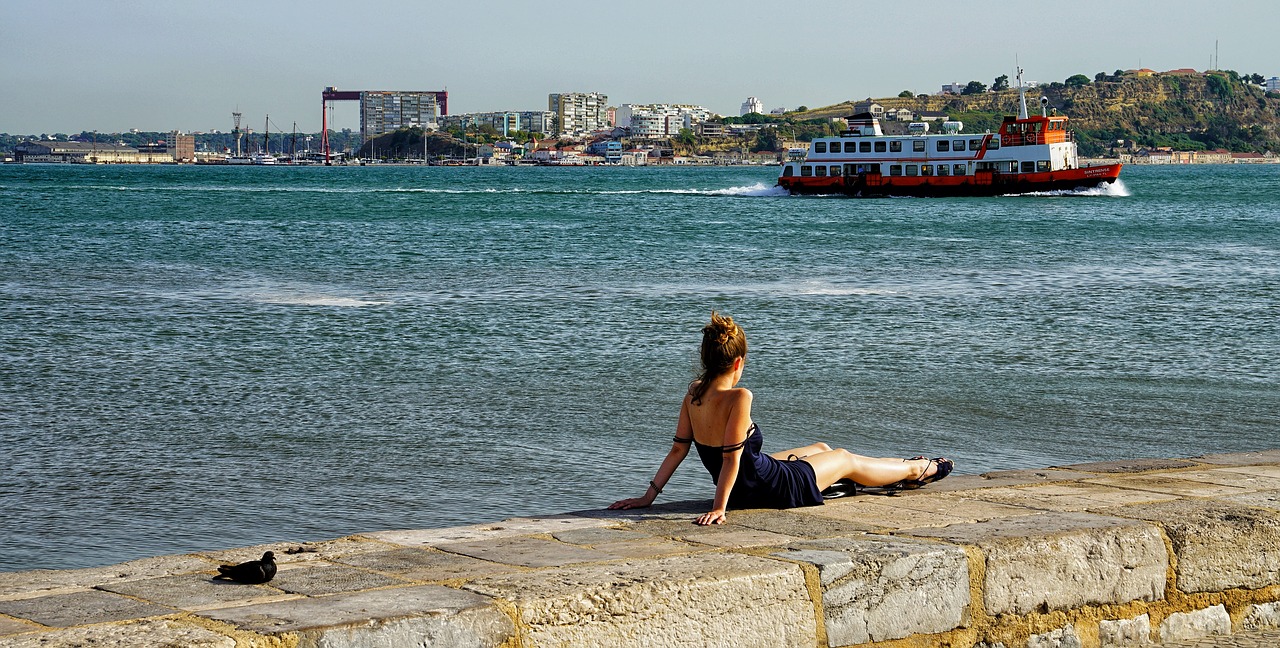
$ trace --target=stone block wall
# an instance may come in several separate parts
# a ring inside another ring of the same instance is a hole
[[[721,646],[1025,648],[1115,648],[1222,637],[1280,626],[1280,451],[1183,460],[1139,461],[954,477],[917,492],[875,492],[789,511],[733,511],[726,526],[698,527],[691,523],[707,502],[675,503],[632,512],[594,511],[457,528],[376,532],[320,543],[284,543],[228,551],[155,558],[96,569],[0,573],[0,647],[142,646],[295,647],[473,646],[477,648],[563,646]],[[264,586],[212,581],[217,565],[255,557],[268,548],[280,557],[280,573]]]

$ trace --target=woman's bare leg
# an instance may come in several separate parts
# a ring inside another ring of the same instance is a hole
[[[863,486],[884,486],[908,479],[922,479],[930,469],[931,463],[929,459],[905,460],[894,458],[874,458],[853,454],[841,448],[829,451],[819,452],[808,456],[804,459],[814,468],[818,489],[824,489],[841,479],[850,479]]]
[[[784,450],[779,452],[771,453],[770,456],[779,460],[787,460],[793,455],[798,458],[802,459],[811,455],[823,452],[829,452],[833,450],[828,444],[820,442],[799,448]]]

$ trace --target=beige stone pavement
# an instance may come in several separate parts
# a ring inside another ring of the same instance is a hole
[[[453,528],[373,532],[324,542],[286,542],[214,552],[151,558],[101,568],[0,573],[0,646],[58,648],[76,646],[362,647],[423,646],[840,646],[994,648],[1280,646],[1280,450],[1180,459],[1139,460],[956,476],[917,491],[864,493],[803,509],[732,511],[725,526],[699,527],[691,523],[706,501],[670,503],[639,511],[590,511]],[[212,581],[217,565],[256,558],[269,548],[279,556],[280,573],[265,586]]]

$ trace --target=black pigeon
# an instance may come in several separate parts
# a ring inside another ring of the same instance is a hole
[[[213,578],[217,579],[227,579],[242,583],[251,584],[267,583],[275,576],[277,568],[273,551],[266,551],[260,560],[249,561],[235,565],[224,565],[218,567],[219,575]]]

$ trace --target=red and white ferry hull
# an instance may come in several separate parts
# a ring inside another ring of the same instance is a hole
[[[982,172],[966,176],[928,177],[885,176],[878,174],[866,174],[830,177],[780,177],[777,184],[795,195],[845,195],[855,197],[952,197],[995,196],[1025,194],[1054,191],[1070,191],[1094,188],[1104,184],[1114,183],[1118,179],[1122,164],[1113,164],[1045,172],[1016,174]]]

